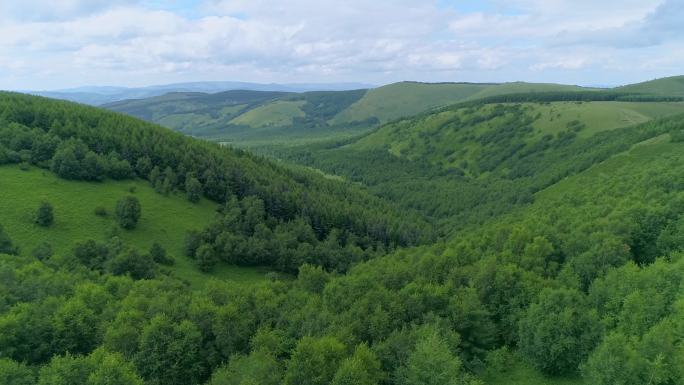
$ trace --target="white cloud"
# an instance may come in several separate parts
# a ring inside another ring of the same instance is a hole
[[[427,80],[565,80],[545,78],[549,76],[584,74],[587,83],[607,71],[626,71],[621,63],[643,64],[651,76],[684,66],[684,58],[656,49],[642,56],[637,48],[621,45],[616,36],[629,36],[628,41],[637,42],[636,31],[643,37],[639,46],[681,42],[681,0],[491,0],[494,8],[460,13],[457,7],[446,7],[436,0],[348,0],[344,1],[322,0],[207,0],[190,14],[158,5],[174,3],[131,0],[65,0],[50,8],[48,0],[26,0],[22,3],[0,4],[2,32],[0,36],[0,87],[45,88],[91,83],[134,84],[209,79],[260,81],[325,81],[332,80],[382,82],[406,79]],[[598,55],[592,52],[598,44],[604,46]],[[32,13],[32,8],[48,11]]]

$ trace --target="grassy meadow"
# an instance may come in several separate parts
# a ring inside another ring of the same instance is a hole
[[[187,230],[199,230],[207,226],[214,216],[216,204],[204,199],[197,204],[193,204],[179,194],[161,195],[154,191],[146,181],[108,181],[100,183],[79,181],[69,181],[58,178],[50,172],[33,167],[24,171],[18,166],[1,166],[0,171],[0,221],[23,255],[29,255],[36,244],[48,241],[56,255],[70,252],[76,242],[92,239],[100,241],[113,233],[117,234],[124,242],[146,252],[154,242],[159,242],[177,262],[171,268],[172,273],[200,287],[209,277],[246,282],[253,282],[263,279],[267,269],[239,267],[221,264],[210,274],[200,272],[191,260],[182,255],[183,239]],[[134,195],[141,201],[142,214],[137,227],[131,231],[120,229],[115,222],[113,214],[117,200],[128,195]],[[43,228],[33,223],[33,216],[39,204],[45,200],[54,206],[55,222],[51,227]],[[107,210],[107,217],[96,216],[94,212],[99,206]]]

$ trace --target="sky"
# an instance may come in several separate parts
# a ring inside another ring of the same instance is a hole
[[[192,81],[242,81],[268,83],[360,82],[380,85],[401,80],[475,82],[535,81],[587,85],[617,85],[684,74],[684,0],[280,0],[0,0],[0,89],[46,90],[91,85],[140,86]]]

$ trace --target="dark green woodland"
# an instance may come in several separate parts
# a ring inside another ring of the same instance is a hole
[[[489,96],[427,110],[413,116],[374,120],[348,136],[281,146],[274,137],[249,151],[198,139],[122,114],[62,101],[13,93],[0,93],[0,385],[452,385],[511,384],[684,385],[684,105],[680,96],[638,87],[606,91],[565,89]],[[338,93],[269,94],[269,103],[294,103],[306,113],[299,123],[313,130],[334,127],[330,119],[364,98],[365,90]],[[233,95],[244,106],[265,101],[248,92]],[[226,93],[202,101],[225,103]]]

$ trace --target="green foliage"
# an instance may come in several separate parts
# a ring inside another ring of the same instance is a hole
[[[134,279],[149,279],[154,277],[156,269],[151,255],[141,254],[132,249],[128,250],[124,250],[107,262],[107,269],[114,275],[129,275]]]
[[[383,374],[379,360],[366,344],[362,344],[357,346],[352,356],[346,359],[342,362],[333,379],[330,385],[378,385],[383,378]]]
[[[48,227],[52,225],[54,221],[54,210],[52,205],[48,201],[42,202],[37,210],[35,217],[35,221],[39,226]]]
[[[246,356],[240,355],[235,355],[231,357],[227,365],[216,370],[211,378],[210,385],[241,385],[248,384],[271,385],[276,385],[280,384],[282,373],[282,368],[276,358],[262,351],[256,351]]]
[[[684,246],[679,236],[684,208],[684,156],[671,134],[681,129],[681,115],[632,127],[603,127],[576,113],[615,108],[591,103],[469,107],[443,111],[378,130],[378,135],[393,135],[400,147],[377,147],[372,136],[330,150],[340,155],[328,164],[368,182],[370,191],[389,186],[385,195],[403,207],[405,212],[351,184],[323,178],[297,168],[287,169],[248,154],[182,138],[130,119],[67,104],[0,97],[0,149],[3,159],[29,162],[36,142],[36,166],[48,168],[51,137],[59,139],[54,151],[75,137],[102,160],[126,159],[152,187],[137,181],[113,182],[104,170],[102,182],[64,181],[30,164],[24,172],[17,166],[0,167],[3,198],[0,206],[8,232],[30,251],[45,240],[55,248],[49,259],[0,254],[0,370],[42,384],[383,384],[478,384],[478,376],[492,384],[580,384],[579,372],[592,384],[632,383],[675,384],[682,382]],[[239,279],[213,279],[196,270],[191,259],[179,258],[174,266],[156,266],[163,256],[182,254],[182,234],[193,227],[202,230],[188,233],[185,253],[218,274],[229,264],[263,265],[294,273],[248,285]],[[114,204],[124,191],[133,190],[145,207],[145,216],[131,232],[112,229],[113,218],[93,217],[93,207]],[[47,195],[63,215],[49,228],[35,227],[29,215],[40,197]],[[673,104],[619,104],[628,121],[639,122],[680,107]],[[214,204],[187,202],[186,180],[195,177]],[[426,222],[415,218],[411,206],[440,221],[444,237],[433,243]],[[98,229],[91,234],[72,231],[90,222]],[[187,279],[190,268],[201,285]],[[544,377],[543,373],[560,373],[563,377]]]
[[[76,356],[68,355],[61,357],[55,356],[47,366],[41,367],[38,385],[143,385],[143,381],[136,373],[132,365],[119,355],[99,349],[88,356]]]
[[[547,289],[542,292],[538,302],[531,305],[525,316],[520,323],[520,337],[519,344],[521,353],[543,372],[556,375],[571,374],[577,370],[580,363],[584,361],[601,336],[602,331],[598,316],[595,311],[590,309],[584,296],[579,292],[568,289]]]
[[[459,358],[454,355],[450,350],[447,344],[443,341],[439,335],[433,332],[429,332],[416,344],[415,349],[409,356],[405,366],[400,367],[397,373],[398,384],[405,385],[444,385],[477,384],[468,375],[462,372],[462,364]]]
[[[201,196],[202,190],[202,186],[198,179],[191,175],[186,176],[185,189],[187,196],[188,200],[194,203],[199,202]]]
[[[206,243],[199,246],[195,254],[195,259],[198,267],[201,271],[205,272],[209,272],[215,267],[218,262],[218,259],[212,246]]]
[[[32,256],[37,259],[42,260],[46,260],[52,256],[53,255],[53,251],[52,247],[49,243],[45,242],[40,242],[31,252],[31,256]]]
[[[25,365],[13,361],[2,357],[0,360],[0,384],[15,385],[35,385],[35,375],[33,370]]]
[[[345,346],[337,340],[331,337],[315,338],[305,337],[298,344],[291,359],[288,364],[283,383],[286,385],[324,385],[329,384],[334,377],[345,354]]]
[[[18,254],[18,249],[13,245],[12,241],[2,225],[0,223],[0,254]]]
[[[56,137],[60,142],[50,163],[53,170],[63,178],[100,181],[106,178],[132,177],[132,168],[123,164],[135,165],[136,173],[149,181],[158,192],[170,194],[186,188],[186,176],[193,174],[201,186],[202,194],[212,200],[222,204],[234,198],[239,201],[253,199],[264,206],[264,219],[271,232],[278,224],[299,221],[309,224],[321,242],[334,230],[344,233],[349,233],[355,247],[361,247],[368,255],[376,248],[392,248],[425,242],[432,238],[430,225],[414,213],[401,211],[384,201],[371,196],[356,186],[328,180],[313,172],[279,167],[264,159],[216,145],[191,139],[134,119],[88,107],[5,92],[0,99],[0,109],[7,124],[1,125],[0,144],[15,151],[27,150],[36,141],[45,136]],[[281,269],[294,272],[302,262],[288,252],[279,255]],[[273,261],[264,261],[265,247],[257,247],[250,265],[262,265]],[[248,236],[256,234],[263,238],[269,233],[261,226],[259,233],[253,228],[244,229]],[[194,200],[199,186],[191,180],[189,185]],[[207,232],[206,242],[218,249],[212,234]],[[124,228],[132,227],[132,216],[122,222]],[[346,260],[340,268],[345,268],[356,260]],[[356,257],[357,249],[349,250],[352,257]],[[257,225],[250,219],[244,223]],[[260,243],[261,239],[253,239],[252,243]],[[130,215],[136,210],[127,210]],[[247,215],[246,209],[241,215]]]
[[[133,229],[136,227],[141,214],[141,206],[139,200],[133,196],[128,196],[119,200],[116,205],[115,212],[116,219],[120,227],[129,230]]]
[[[624,86],[616,89],[625,92],[632,92],[650,95],[684,96],[684,76],[675,76],[673,77],[668,77],[640,83]]]
[[[388,124],[365,136],[349,141],[299,147],[275,152],[276,157],[288,159],[365,185],[376,194],[436,219],[448,233],[472,224],[478,224],[510,211],[514,207],[532,203],[535,193],[627,149],[634,144],[662,133],[675,131],[679,125],[675,119],[664,124],[656,123],[616,130],[624,127],[684,111],[681,104],[653,103],[594,102],[590,103],[508,104],[477,104],[470,107],[457,106]],[[586,126],[580,133],[568,128],[567,123],[578,121]]]
[[[171,256],[167,255],[167,251],[163,247],[162,245],[157,242],[154,242],[149,250],[149,254],[152,258],[154,262],[164,265],[173,265],[175,261]]]
[[[202,371],[200,355],[201,333],[194,324],[188,321],[176,323],[167,317],[162,315],[154,317],[146,327],[142,330],[139,348],[133,360],[140,374],[149,384],[190,385],[199,384]]]

